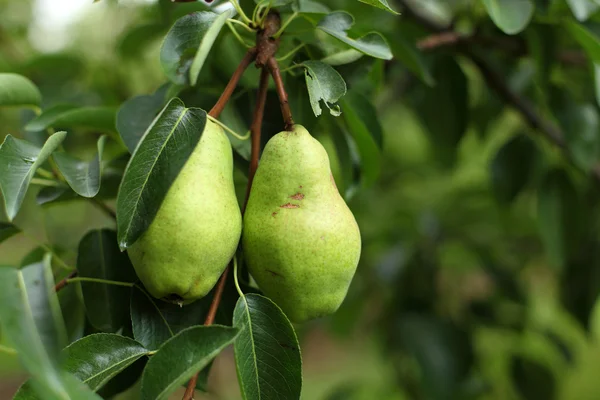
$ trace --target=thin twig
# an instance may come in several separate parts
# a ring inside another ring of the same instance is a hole
[[[285,124],[285,130],[289,131],[293,130],[294,123],[292,115],[290,106],[288,100],[288,96],[284,86],[279,67],[277,60],[272,56],[268,61],[267,66],[274,80],[276,87],[278,96],[280,101],[280,105],[282,114]]]
[[[552,123],[541,116],[531,102],[511,89],[501,74],[495,71],[492,65],[491,65],[468,46],[459,45],[456,49],[472,61],[479,70],[488,85],[509,105],[519,112],[529,126],[540,133],[547,139],[562,150],[567,158],[572,161],[572,155],[568,149],[564,135],[560,129]],[[450,32],[447,28],[412,10],[406,0],[399,0],[400,4],[404,6],[404,15],[410,17],[428,29],[438,34]],[[600,183],[600,164],[596,164],[591,170],[592,176]]]
[[[61,290],[68,285],[69,282],[68,281],[73,278],[77,276],[77,271],[75,271],[71,273],[66,277],[60,281],[55,285],[55,292],[57,292]]]
[[[236,69],[227,85],[214,107],[209,111],[209,115],[217,119],[222,112],[234,91],[241,77],[245,71],[252,62],[256,57],[257,51],[255,47],[249,49],[240,63]]]
[[[250,129],[251,133],[251,157],[245,199],[242,210],[244,213],[249,196],[255,173],[258,167],[260,148],[262,124],[267,96],[269,79],[269,71],[264,67],[261,72],[259,87],[257,97],[257,102],[254,110],[253,121]]]

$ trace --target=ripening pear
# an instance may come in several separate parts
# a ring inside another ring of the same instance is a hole
[[[234,191],[233,174],[233,158],[230,142],[220,126],[207,119],[206,127],[198,143],[167,193],[151,225],[129,249],[128,253],[139,278],[151,295],[157,298],[180,304],[186,304],[205,296],[214,286],[235,252],[241,235],[242,222],[240,208]]]
[[[332,176],[328,156],[323,146],[301,125],[295,125],[294,130],[281,132],[270,139],[265,148],[253,182],[245,214],[242,240],[245,259],[249,270],[263,292],[280,306],[292,322],[300,322],[334,313],[343,302],[359,261],[361,249],[360,231],[352,213],[339,193]]]

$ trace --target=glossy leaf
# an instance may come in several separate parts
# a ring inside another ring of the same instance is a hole
[[[509,141],[498,151],[491,164],[491,173],[492,185],[495,196],[500,202],[509,203],[520,193],[530,180],[537,152],[536,145],[525,135],[521,134],[516,136]]]
[[[486,8],[488,13],[498,28],[507,34],[511,35],[516,34],[525,29],[532,17],[535,9],[533,2],[530,0],[483,0],[483,3]]]
[[[60,171],[70,186],[78,195],[89,198],[96,196],[100,190],[101,178],[101,162],[106,136],[99,137],[97,145],[98,152],[92,161],[88,162],[77,159],[64,152],[53,153],[53,157]]]
[[[317,28],[323,31],[355,49],[372,57],[390,60],[393,56],[388,44],[384,37],[379,32],[371,32],[357,39],[353,39],[349,37],[347,31],[351,28],[354,23],[354,19],[351,14],[341,11],[330,13],[326,16],[318,23]]]
[[[64,386],[55,365],[60,350],[67,340],[58,303],[54,290],[54,284],[48,255],[43,262],[35,264],[19,269],[6,267],[0,268],[0,325],[3,333],[18,352],[20,361],[33,378],[33,388],[39,393],[45,393],[47,399],[62,399],[67,398],[67,390]]]
[[[100,279],[121,282],[135,282],[137,278],[126,253],[120,252],[115,232],[107,229],[94,230],[85,235],[79,245],[77,261],[77,269],[81,277]],[[81,282],[82,291],[88,319],[93,326],[104,332],[115,332],[122,327],[128,316],[128,305],[131,288],[92,282]]]
[[[34,145],[26,141],[7,135],[0,149],[0,188],[3,194],[6,212],[8,219],[11,220],[15,217],[20,208],[30,183],[36,169],[41,166],[63,141],[67,132],[57,132],[48,138],[44,145],[41,149]]]
[[[131,154],[133,153],[141,138],[163,107],[165,99],[165,92],[168,87],[164,86],[151,95],[144,95],[133,97],[122,104],[117,113],[116,120],[116,127],[122,139]]]
[[[375,109],[368,99],[356,92],[350,91],[341,101],[343,111],[343,116],[347,129],[354,141],[360,157],[363,184],[366,186],[372,185],[378,178],[381,171],[381,163],[382,131]]]
[[[302,384],[302,363],[299,344],[293,326],[280,308],[268,298],[254,294],[248,294],[238,300],[234,313],[234,326],[240,329],[240,333],[234,344],[236,366],[242,395],[245,400],[264,399],[300,399]]]
[[[24,128],[29,131],[39,131],[51,128],[82,128],[91,129],[104,132],[116,132],[115,123],[116,109],[112,107],[79,107],[68,105],[58,105],[45,111],[40,115],[29,122]]]
[[[199,72],[217,36],[230,14],[230,10],[220,15],[207,11],[193,13],[180,18],[173,26],[167,35],[161,49],[160,58],[163,69],[168,78],[174,83],[184,85],[189,83],[193,86],[196,84]]]
[[[0,243],[21,232],[21,230],[16,226],[10,223],[4,222],[0,222]]]
[[[338,72],[330,66],[320,61],[305,61],[302,65],[305,69],[305,77],[311,105],[314,113],[317,116],[321,115],[322,110],[319,102],[323,101],[330,111],[332,115],[337,116],[341,114],[340,107],[336,104],[340,98],[346,94],[346,83]]]
[[[338,65],[344,65],[355,61],[363,57],[363,53],[353,49],[346,49],[335,53],[331,54],[326,57],[321,59],[321,61],[327,64],[335,66]]]
[[[88,385],[95,392],[120,372],[140,358],[148,354],[148,350],[135,340],[117,334],[94,334],[85,337],[71,344],[63,350],[63,368]]]
[[[389,5],[387,1],[388,0],[358,0],[361,2],[387,11],[394,14],[399,14],[399,13],[393,10]]]
[[[38,88],[27,78],[21,75],[10,73],[0,73],[0,107],[23,107],[38,108],[41,102],[41,94]]]
[[[60,400],[68,399],[87,400],[102,400],[102,398],[93,392],[82,382],[69,373],[61,372],[60,375],[60,382],[64,388],[64,393],[60,395],[68,397],[55,397],[54,395],[44,391],[36,393],[35,386],[35,381],[31,380],[26,381],[19,389],[13,398],[13,400]]]
[[[134,152],[123,177],[117,200],[117,212],[118,240],[120,248],[124,249],[135,242],[151,223],[157,212],[168,190],[199,141],[206,123],[206,112],[196,108],[186,108],[180,99],[174,99],[169,102],[144,135],[141,142]]]
[[[581,205],[575,188],[566,173],[560,170],[555,170],[548,173],[543,180],[538,191],[537,218],[539,233],[545,248],[548,259],[551,265],[557,268],[563,268],[574,247],[578,243],[580,236],[580,219]]]
[[[141,396],[142,400],[162,400],[167,399],[169,395],[217,356],[222,350],[233,342],[238,334],[237,328],[214,325],[193,327],[182,331],[164,344],[156,354],[152,356],[145,369],[142,378]]]

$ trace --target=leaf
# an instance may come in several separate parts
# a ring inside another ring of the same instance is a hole
[[[534,5],[531,0],[483,0],[483,3],[489,15],[498,28],[507,34],[511,35],[519,33],[526,28],[533,15],[534,9]]]
[[[11,107],[27,107],[37,109],[41,103],[41,94],[38,88],[26,77],[12,73],[0,73],[0,107],[10,106]]]
[[[141,400],[166,400],[170,394],[204,367],[226,347],[234,341],[239,332],[236,328],[214,325],[193,327],[182,331],[163,345],[156,354],[152,356],[146,367],[142,376],[141,389]]]
[[[346,83],[338,72],[330,66],[320,61],[304,61],[301,65],[305,67],[305,77],[311,105],[315,116],[321,115],[322,110],[320,106],[321,99],[329,109],[331,114],[338,117],[341,113],[339,106],[336,104],[339,99],[346,94]]]
[[[87,336],[71,344],[63,350],[63,368],[88,385],[95,392],[120,372],[148,353],[148,350],[135,340],[119,335],[102,333]]]
[[[565,26],[573,38],[582,46],[586,53],[594,63],[600,63],[600,38],[595,34],[591,31],[586,28],[582,25],[573,21],[567,20]]]
[[[553,170],[545,176],[538,191],[537,218],[540,237],[544,245],[549,262],[553,267],[563,268],[568,258],[580,239],[581,205],[575,188],[566,173],[561,170]]]
[[[60,171],[65,178],[71,188],[79,195],[88,198],[96,196],[100,189],[101,179],[101,162],[106,136],[101,136],[97,143],[98,152],[92,161],[88,162],[82,161],[63,152],[54,153],[53,157]]]
[[[394,14],[398,15],[399,13],[393,10],[389,5],[387,1],[388,0],[358,0],[361,2],[387,11],[393,14]]]
[[[116,49],[120,56],[125,58],[134,59],[140,56],[149,46],[160,37],[162,37],[166,28],[164,24],[152,22],[150,23],[133,26],[121,35]]]
[[[36,393],[34,388],[35,386],[35,381],[29,380],[23,384],[13,398],[13,400],[45,400],[49,399],[62,400],[66,399],[89,400],[102,400],[102,398],[90,390],[87,386],[72,375],[65,372],[61,372],[59,379],[64,388],[65,392],[60,394],[67,397],[57,397],[44,391]]]
[[[164,40],[161,50],[160,57],[161,64],[165,73],[170,80],[176,84],[185,85],[189,82],[192,86],[196,84],[199,72],[222,27],[231,14],[227,11],[220,15],[209,11],[191,13],[176,21]]]
[[[558,115],[560,122],[564,127],[565,137],[569,151],[575,164],[586,171],[590,171],[600,157],[600,130],[600,119],[596,108],[591,104],[579,104],[572,102],[562,108],[563,115]]]
[[[191,86],[195,86],[197,82],[199,74],[214,43],[217,37],[228,18],[232,15],[232,10],[227,10],[214,19],[210,25],[205,31],[197,51],[190,68],[189,74],[190,74],[189,78]]]
[[[329,55],[321,59],[321,61],[327,64],[335,66],[336,65],[342,65],[346,64],[351,63],[363,57],[363,53],[353,49],[346,49]]]
[[[582,21],[586,20],[593,14],[597,11],[600,6],[600,4],[592,0],[567,0],[567,3],[577,20]]]
[[[1,243],[11,237],[21,232],[21,230],[16,226],[10,223],[4,222],[0,222],[0,243]]]
[[[15,217],[22,203],[35,170],[45,162],[47,158],[51,155],[62,142],[66,136],[66,132],[57,132],[48,138],[44,145],[41,149],[26,141],[7,135],[0,149],[0,188],[4,196],[5,208],[8,219],[11,220]]]
[[[118,241],[121,249],[125,249],[135,242],[151,223],[157,212],[168,190],[199,141],[206,123],[206,111],[196,108],[186,108],[180,99],[175,98],[170,101],[148,129],[132,156],[124,175],[117,199],[117,211]]]
[[[275,399],[300,399],[302,384],[302,363],[299,344],[293,326],[280,308],[268,298],[254,294],[248,294],[238,300],[234,313],[234,326],[240,329],[240,333],[234,344],[236,367],[242,395],[245,400],[260,399],[264,400]]]
[[[152,95],[145,95],[133,97],[122,104],[117,113],[116,122],[117,129],[122,139],[131,154],[133,153],[142,136],[161,110],[164,104],[165,92],[169,86],[164,85]]]
[[[530,180],[536,156],[537,156],[537,149],[533,141],[523,134],[519,134],[506,143],[498,152],[490,165],[492,185],[495,196],[500,202],[509,203],[520,193]]]
[[[137,278],[126,253],[121,253],[118,247],[116,235],[114,231],[103,229],[91,231],[83,237],[79,245],[77,261],[77,268],[80,277],[100,279],[122,282],[135,282]],[[82,289],[87,316],[91,324],[96,328],[105,332],[115,332],[122,327],[128,316],[128,307],[130,288],[91,282],[81,282]]]
[[[351,14],[341,11],[336,11],[326,16],[318,23],[317,28],[323,31],[355,49],[363,53],[372,57],[390,60],[393,56],[388,44],[383,36],[377,32],[371,32],[357,39],[353,39],[348,36],[347,32],[354,23],[354,19]]]
[[[41,131],[51,127],[58,128],[75,128],[79,127],[106,132],[116,132],[115,126],[116,110],[114,107],[79,107],[68,105],[58,105],[45,111],[40,115],[29,122],[24,128],[29,131]]]
[[[429,70],[422,57],[421,52],[418,51],[415,45],[404,38],[404,35],[396,35],[391,43],[392,43],[392,50],[395,58],[399,61],[411,72],[422,81],[429,86],[433,86],[434,80]]]
[[[383,135],[381,126],[377,118],[377,113],[374,107],[365,97],[354,91],[350,91],[340,102],[344,111],[343,115],[347,129],[356,144],[360,158],[363,175],[362,177],[363,185],[368,186],[372,185],[377,179],[381,171],[381,157],[382,139]]]
[[[310,0],[296,0],[292,5],[292,10],[301,14],[327,14],[331,11],[328,7],[316,1]]]
[[[435,63],[433,75],[436,85],[430,88],[425,88],[424,95],[417,107],[423,123],[429,132],[435,145],[435,152],[438,159],[446,163],[453,160],[457,146],[466,132],[469,118],[468,80],[459,65],[451,56],[446,56]]]
[[[46,256],[44,262],[35,264],[19,269],[6,267],[0,268],[0,324],[3,334],[17,351],[21,362],[33,378],[34,389],[38,392],[44,392],[47,399],[62,399],[67,398],[66,390],[55,367],[59,351],[66,342],[66,336],[58,303],[54,290],[52,274],[50,263],[50,256]]]

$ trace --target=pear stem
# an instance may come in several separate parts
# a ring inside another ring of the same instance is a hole
[[[280,101],[280,105],[282,114],[285,124],[285,130],[289,131],[293,130],[294,123],[292,115],[290,106],[288,101],[288,97],[282,78],[280,70],[279,65],[275,57],[271,57],[268,61],[267,66],[275,82],[276,87],[278,96]]]
[[[77,276],[77,271],[74,271],[65,278],[59,282],[55,285],[55,292],[57,292],[61,290],[68,285],[69,281],[70,280]]]
[[[257,53],[257,49],[254,47],[249,49],[240,63],[236,69],[227,85],[214,107],[209,111],[209,115],[214,118],[218,118],[221,113],[225,107],[227,103],[231,97],[241,77],[245,71],[256,57]]]
[[[254,111],[253,120],[250,128],[251,134],[251,155],[245,199],[242,210],[242,214],[244,212],[247,204],[255,173],[258,167],[260,150],[262,125],[268,89],[269,77],[269,71],[264,67],[261,72],[259,87],[257,97],[257,102]]]

